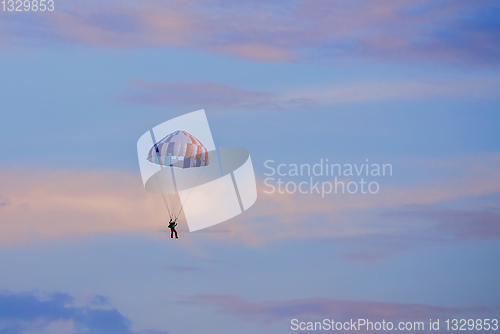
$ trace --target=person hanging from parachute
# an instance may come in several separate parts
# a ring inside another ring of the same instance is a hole
[[[177,232],[175,228],[177,225],[177,223],[171,219],[170,219],[168,227],[170,228],[171,232],[171,237],[172,239],[175,232],[175,238],[178,238]]]
[[[186,131],[178,130],[169,134],[154,144],[149,151],[147,160],[152,163],[160,166],[160,171],[155,173],[156,182],[165,202],[170,219],[168,227],[171,229],[171,239],[174,233],[178,239],[176,228],[177,224],[177,220],[182,211],[183,206],[189,197],[190,193],[198,181],[205,166],[209,166],[209,156],[208,151],[204,145],[195,137]]]

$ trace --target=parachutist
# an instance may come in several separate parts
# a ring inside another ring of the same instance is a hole
[[[175,228],[177,225],[176,220],[182,211],[183,206],[189,197],[190,192],[195,186],[199,179],[201,173],[209,164],[209,154],[207,148],[195,137],[186,131],[178,130],[169,134],[152,146],[148,153],[147,160],[153,164],[160,165],[154,168],[155,177],[159,192],[161,193],[167,209],[170,220],[168,228],[171,228],[171,238],[173,238],[173,233],[178,238]],[[169,172],[158,176],[155,176],[165,169]]]
[[[172,221],[172,219],[170,219],[168,227],[171,229],[171,237],[172,239],[175,232],[175,237],[178,238],[177,232],[175,228],[177,225],[176,221]]]

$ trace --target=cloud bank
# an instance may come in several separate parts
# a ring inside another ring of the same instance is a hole
[[[427,181],[399,188],[386,186],[376,195],[350,194],[333,194],[324,198],[314,194],[268,194],[269,190],[262,183],[259,187],[259,197],[256,207],[240,217],[220,226],[223,230],[229,228],[233,233],[205,233],[207,240],[216,242],[243,243],[256,246],[272,241],[304,238],[302,225],[304,221],[309,221],[307,238],[340,238],[356,236],[384,236],[382,244],[398,245],[397,240],[421,240],[415,232],[425,226],[427,235],[436,235],[435,231],[455,241],[500,238],[498,227],[498,212],[477,205],[459,209],[440,207],[441,203],[451,203],[461,200],[500,193],[500,173],[497,154],[460,158],[456,161],[448,159],[422,162],[420,168],[434,170],[438,166],[454,166],[454,176],[434,179],[430,175]],[[0,247],[32,244],[38,241],[64,239],[88,236],[99,233],[133,233],[150,234],[163,227],[166,222],[166,210],[160,196],[145,191],[137,175],[107,172],[48,172],[28,170],[2,170],[0,182],[2,193],[0,211]],[[401,169],[399,173],[412,173]],[[264,225],[266,234],[260,233]]]
[[[27,333],[48,333],[108,334],[168,334],[168,332],[154,330],[137,332],[131,330],[131,321],[117,310],[109,307],[104,308],[101,302],[97,307],[94,302],[90,305],[78,306],[74,304],[74,298],[66,293],[55,293],[47,295],[41,295],[33,293],[18,293],[0,292],[0,333],[18,334]],[[102,299],[102,296],[96,296],[97,299]]]
[[[5,21],[0,26],[0,37],[4,46],[35,45],[45,43],[70,43],[96,46],[106,48],[122,48],[178,46],[258,61],[280,62],[299,61],[322,61],[331,62],[351,60],[364,60],[380,62],[427,60],[480,66],[497,65],[500,57],[498,14],[500,9],[495,1],[485,1],[447,0],[438,2],[426,0],[398,1],[392,0],[376,1],[353,1],[303,0],[284,3],[257,1],[248,2],[221,0],[186,1],[174,0],[165,2],[145,1],[114,1],[100,2],[94,1],[74,1],[58,4],[57,10],[46,15],[31,12],[24,15],[4,15]]]

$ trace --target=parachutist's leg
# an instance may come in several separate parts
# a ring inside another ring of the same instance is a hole
[[[174,229],[171,228],[171,238],[173,238]]]
[[[173,230],[175,233],[175,237],[178,238],[177,232],[175,228]]]

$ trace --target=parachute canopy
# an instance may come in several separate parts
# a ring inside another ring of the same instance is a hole
[[[186,168],[207,166],[209,163],[209,155],[207,150],[203,144],[195,137],[187,132],[182,130],[178,130],[163,138],[151,147],[148,154],[147,160],[153,163],[173,167]]]
[[[191,192],[199,180],[201,175],[206,168],[193,168],[197,167],[209,166],[209,154],[206,148],[196,137],[185,131],[181,130],[177,130],[160,140],[152,146],[148,153],[147,160],[151,162],[151,168],[156,164],[160,165],[160,170],[153,173],[159,190],[163,197],[170,219],[176,221],[182,211],[183,206],[187,201]],[[156,165],[154,169],[159,168]]]

